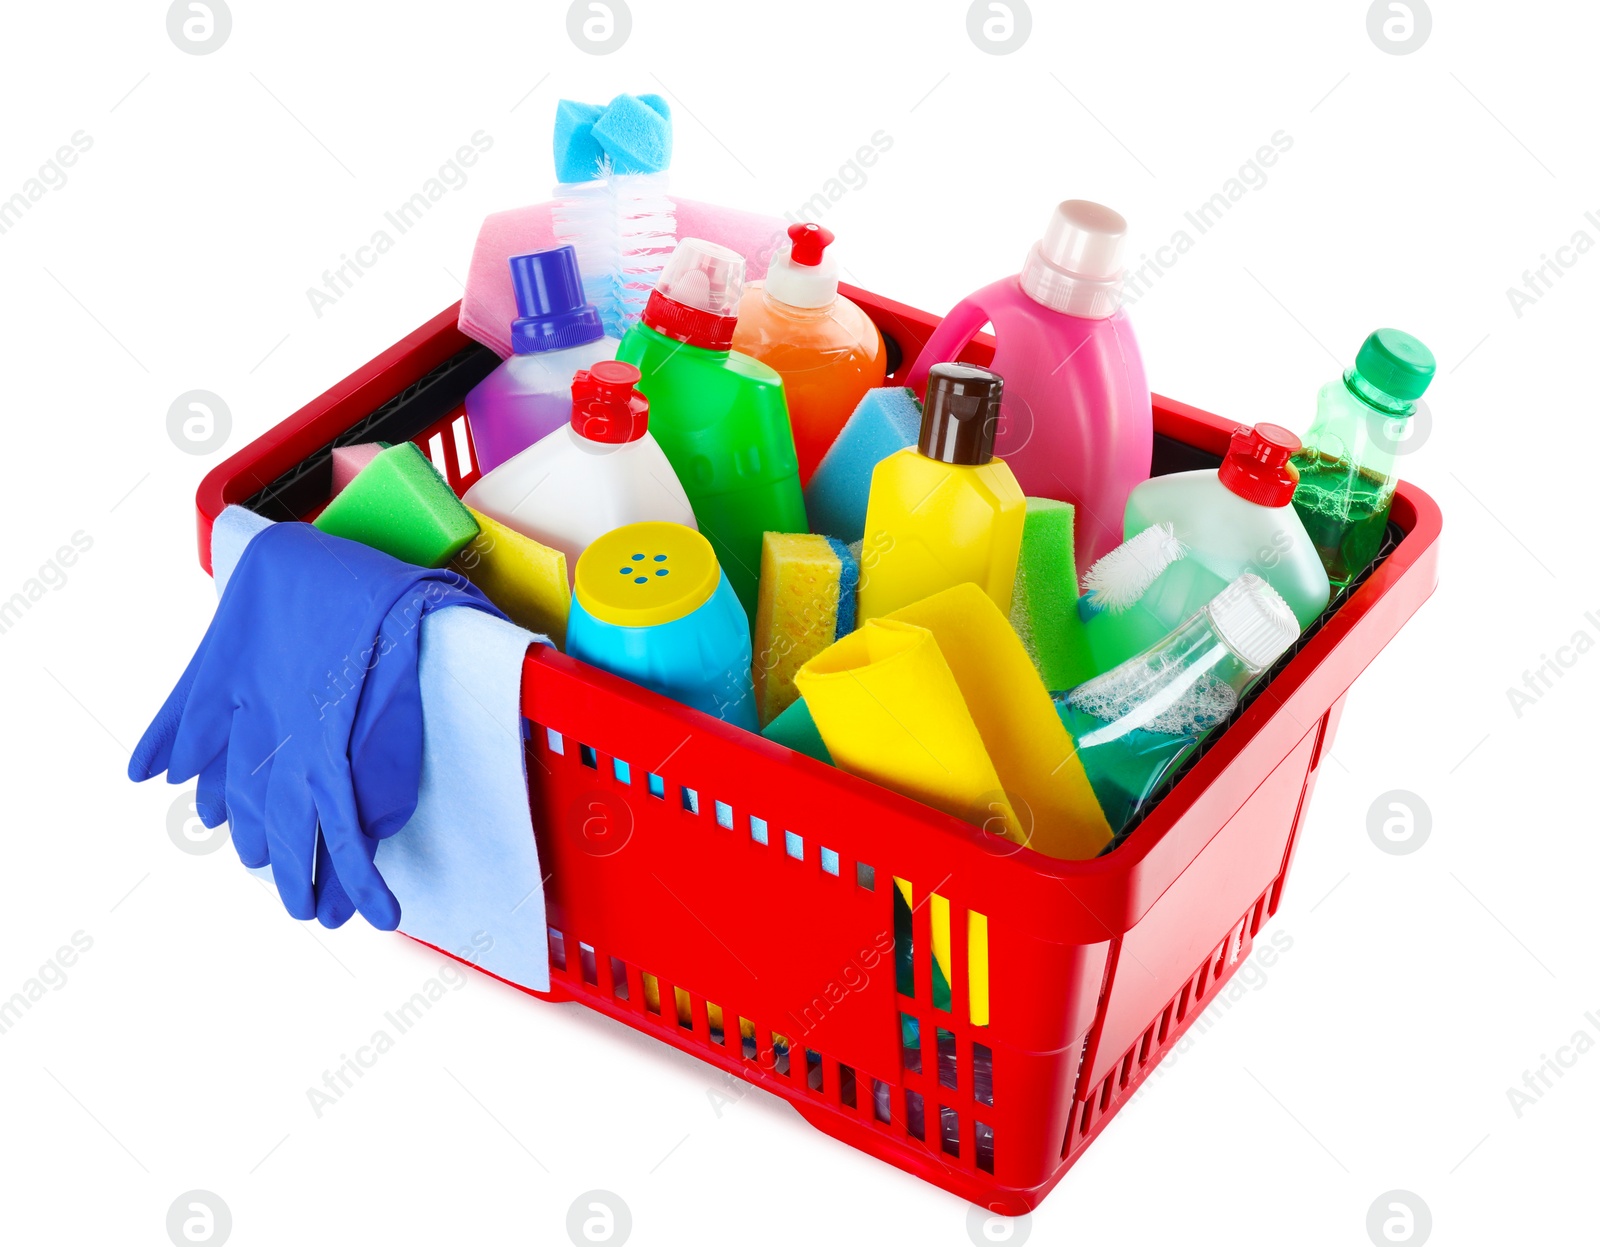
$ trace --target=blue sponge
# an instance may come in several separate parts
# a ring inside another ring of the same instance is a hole
[[[623,94],[613,99],[593,126],[592,136],[610,157],[615,172],[621,174],[648,174],[664,171],[671,161],[672,133],[670,111],[665,100],[658,96],[642,97]]]
[[[587,182],[596,179],[604,150],[593,134],[594,126],[606,110],[600,106],[563,99],[557,105],[554,133],[554,156],[558,181],[565,183]]]
[[[835,631],[835,639],[841,639],[856,630],[856,609],[860,578],[860,568],[857,555],[845,543],[830,537],[827,543],[840,560],[840,578]]]
[[[862,540],[873,469],[882,459],[916,442],[921,426],[921,406],[907,387],[885,387],[868,390],[815,471],[805,491],[806,508],[813,530],[847,543]]]

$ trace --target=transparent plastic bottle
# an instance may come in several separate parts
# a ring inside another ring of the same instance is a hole
[[[870,317],[850,299],[839,294],[838,264],[830,248],[835,234],[820,225],[805,222],[788,228],[789,245],[774,255],[765,280],[748,286],[739,305],[733,348],[769,365],[782,376],[803,488],[867,390],[884,385],[888,355],[882,335]]]
[[[1384,328],[1370,334],[1359,349],[1354,366],[1319,392],[1317,415],[1303,447],[1292,459],[1301,476],[1293,502],[1335,588],[1351,583],[1374,560],[1382,544],[1396,483],[1396,453],[1407,437],[1417,401],[1427,389],[1436,371],[1435,358],[1422,342],[1401,330]]]
[[[1229,583],[1194,560],[1172,533],[1171,525],[1153,525],[1097,562],[1082,578],[1086,591],[1077,604],[1095,674],[1107,672],[1162,639],[1192,611],[1192,602],[1210,600]]]
[[[1300,630],[1287,602],[1259,577],[1245,572],[1169,636],[1106,673],[1057,698],[1056,703],[1110,826],[1119,833],[1144,807],[1150,796],[1213,728],[1231,715],[1245,692],[1295,642]]]
[[[1266,580],[1287,602],[1304,629],[1317,619],[1329,601],[1328,577],[1292,502],[1298,477],[1289,457],[1301,448],[1298,437],[1277,425],[1264,424],[1236,430],[1219,470],[1203,469],[1155,477],[1136,487],[1128,497],[1123,528],[1129,539],[1155,524],[1169,524],[1195,564],[1215,576],[1189,578],[1190,592],[1168,596],[1159,581],[1146,596],[1153,607],[1160,602],[1167,628],[1174,627],[1204,605],[1219,583],[1228,583],[1247,570]],[[1163,573],[1163,577],[1191,577],[1183,562]]]
[[[597,309],[586,302],[574,247],[564,246],[512,257],[509,262],[519,318],[512,323],[513,353],[466,395],[465,406],[480,471],[488,473],[567,423],[571,414],[571,383],[576,372],[615,357],[619,341],[605,335]]]
[[[618,527],[650,520],[695,527],[694,514],[673,469],[648,429],[649,401],[635,389],[641,377],[637,368],[618,361],[602,361],[572,378],[571,421],[474,483],[462,500],[469,506],[524,535],[565,553],[570,581],[575,575],[579,557],[594,540]]]

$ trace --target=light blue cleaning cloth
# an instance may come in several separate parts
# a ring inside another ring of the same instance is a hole
[[[402,932],[462,958],[510,982],[541,992],[549,989],[549,960],[543,882],[528,800],[520,696],[522,664],[528,645],[546,639],[477,610],[441,609],[423,618],[419,662],[425,748],[417,811],[402,830],[379,844],[375,863],[402,906]],[[248,541],[272,522],[238,506],[229,506],[215,521],[212,540],[214,577],[219,597]]]

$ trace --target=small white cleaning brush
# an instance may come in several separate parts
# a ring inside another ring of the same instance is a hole
[[[638,319],[677,240],[674,207],[667,193],[667,174],[614,174],[607,159],[599,164],[597,181],[557,185],[552,220],[556,243],[574,245],[587,297],[597,307],[607,334],[618,339]]]
[[[1171,523],[1150,526],[1105,555],[1093,564],[1083,578],[1084,594],[1079,600],[1079,615],[1085,619],[1102,612],[1119,613],[1133,607],[1167,568],[1185,556],[1187,549],[1175,536]]]

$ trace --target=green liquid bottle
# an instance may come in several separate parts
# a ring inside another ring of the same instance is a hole
[[[1409,435],[1411,419],[1436,370],[1433,354],[1421,341],[1402,331],[1384,328],[1371,333],[1358,351],[1355,366],[1319,391],[1317,418],[1293,461],[1301,476],[1293,502],[1335,588],[1346,587],[1374,561],[1382,544],[1397,478],[1394,461]]]
[[[1168,636],[1105,673],[1055,698],[1057,712],[1072,738],[1096,796],[1113,831],[1120,833],[1144,808],[1154,792],[1196,748],[1210,730],[1230,716],[1245,693],[1299,637],[1300,625],[1287,603],[1267,583],[1252,573],[1243,573]]]
[[[771,368],[730,348],[743,287],[744,259],[737,252],[699,239],[684,239],[670,258],[640,320],[623,337],[616,358],[640,369],[639,391],[650,400],[651,430],[677,475],[693,509],[699,530],[706,536],[751,622],[755,619],[763,532],[803,533],[808,531],[794,442],[781,377]]]

